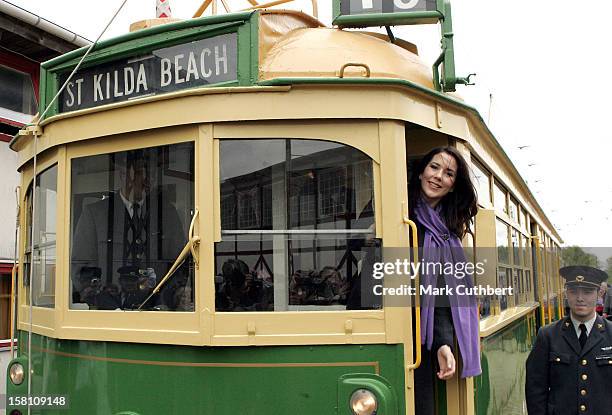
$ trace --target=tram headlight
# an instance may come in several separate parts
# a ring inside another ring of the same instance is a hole
[[[23,365],[20,363],[13,363],[10,368],[9,372],[9,376],[11,381],[14,385],[19,385],[23,382],[25,375],[25,371]]]
[[[350,407],[354,415],[372,415],[376,414],[378,404],[375,394],[370,391],[366,389],[358,389],[351,395],[350,402]]]

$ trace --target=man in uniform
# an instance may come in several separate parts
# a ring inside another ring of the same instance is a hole
[[[606,320],[597,314],[595,310],[599,286],[607,277],[606,273],[596,268],[585,266],[569,266],[560,269],[561,276],[566,279],[565,288],[566,296],[570,310],[570,315],[539,330],[534,346],[527,360],[526,391],[527,407],[529,415],[572,415],[583,414],[612,415],[612,405],[609,386],[612,381],[612,322]]]

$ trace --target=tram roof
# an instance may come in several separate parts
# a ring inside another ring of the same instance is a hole
[[[289,10],[258,10],[217,16],[210,16],[158,25],[99,42],[86,58],[77,74],[87,68],[128,57],[132,57],[153,51],[152,45],[181,45],[199,39],[211,38],[220,33],[238,32],[237,56],[239,61],[236,86],[253,86],[284,78],[328,78],[340,82],[348,80],[367,79],[404,80],[434,92],[431,68],[418,57],[416,45],[398,38],[393,44],[386,35],[363,31],[350,31],[327,27],[316,19],[301,12]],[[85,47],[45,62],[42,66],[45,75],[41,81],[41,108],[48,104],[67,74],[75,67],[87,48]],[[62,111],[52,106],[47,116],[52,116]],[[214,87],[216,83],[211,83],[208,87]],[[341,69],[348,63],[346,70]],[[232,86],[224,82],[223,86]]]

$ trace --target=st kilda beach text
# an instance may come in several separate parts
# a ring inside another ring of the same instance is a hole
[[[155,50],[119,61],[112,61],[78,71],[68,83],[62,94],[59,106],[59,112],[72,111],[117,102],[126,101],[134,98],[171,92],[179,90],[237,80],[237,33],[233,33]],[[63,85],[68,76],[69,72],[60,77],[60,81]]]

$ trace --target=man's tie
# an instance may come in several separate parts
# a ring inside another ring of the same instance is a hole
[[[134,203],[132,206],[133,212],[132,219],[134,222],[135,223],[139,223],[141,214],[140,211],[140,204],[138,203]]]
[[[132,206],[133,210],[132,223],[132,256],[133,264],[140,266],[140,262],[144,251],[144,246],[143,223],[141,208],[140,203],[134,203]]]
[[[579,342],[581,346],[581,348],[584,348],[585,345],[587,340],[588,335],[587,334],[587,329],[585,324],[581,324],[580,323],[579,328],[581,332],[579,338]]]

